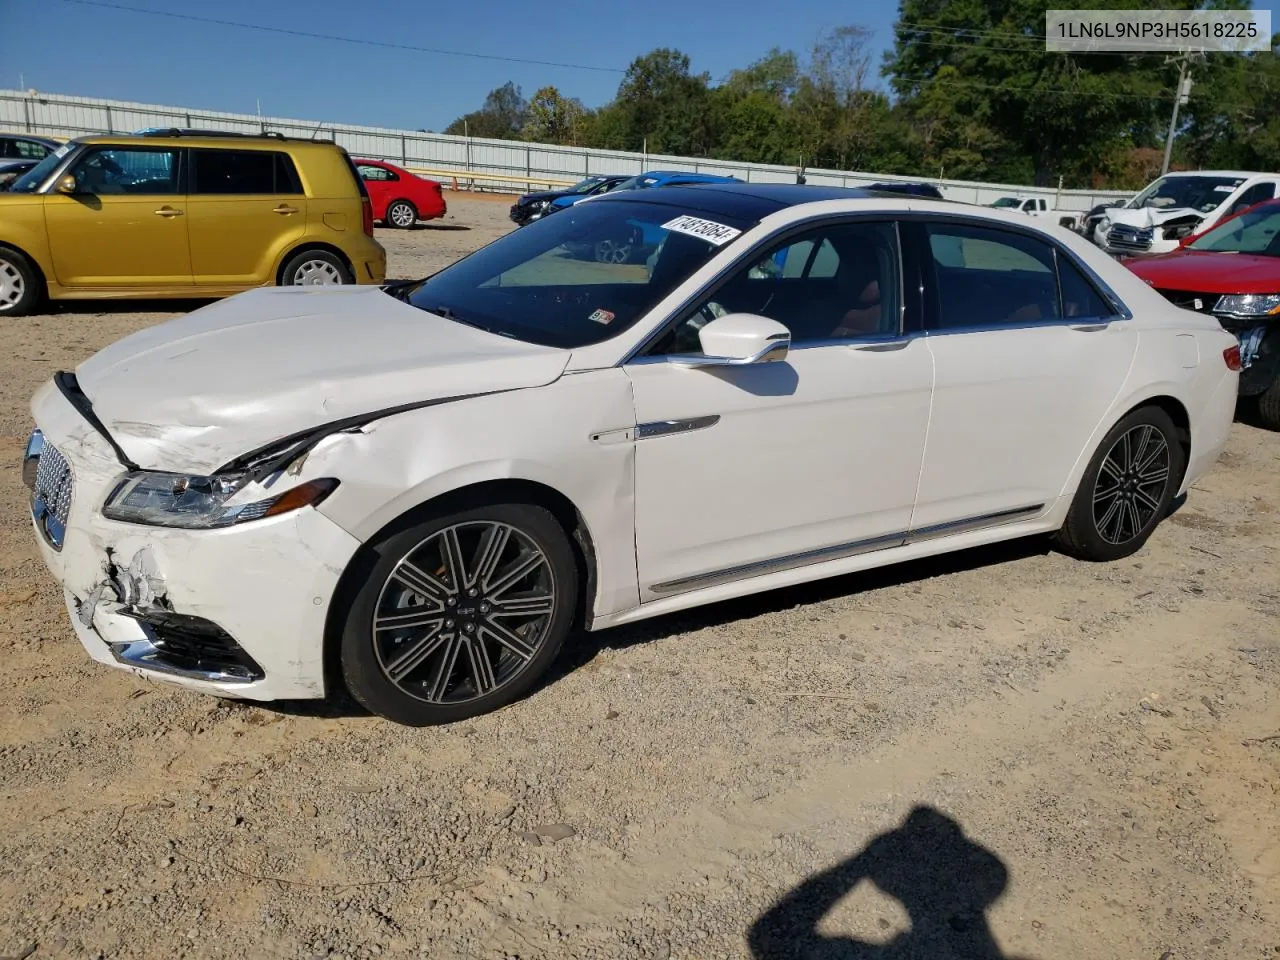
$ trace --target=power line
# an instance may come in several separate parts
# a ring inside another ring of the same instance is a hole
[[[1141,94],[1110,93],[1050,87],[1013,86],[1006,84],[984,83],[980,81],[954,80],[943,78],[895,77],[897,81],[911,84],[967,87],[1025,93],[1048,93],[1096,98],[1129,99],[1148,101],[1163,99],[1163,97]]]
[[[212,25],[225,26],[283,35],[430,54],[598,72],[616,74],[626,73],[623,69],[575,63],[567,63],[419,46],[395,42],[372,40],[278,27],[137,7],[100,0],[63,0],[63,2],[92,7]]]

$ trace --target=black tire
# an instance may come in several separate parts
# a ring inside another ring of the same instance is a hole
[[[1280,431],[1280,376],[1270,384],[1270,385],[1257,399],[1259,419],[1263,425],[1269,429]]]
[[[574,622],[578,590],[578,570],[570,540],[553,515],[541,506],[508,503],[474,507],[421,520],[393,532],[372,547],[371,561],[354,593],[342,630],[340,656],[344,679],[351,695],[372,712],[401,725],[426,726],[462,721],[504,707],[526,694],[554,662]],[[486,575],[486,543],[499,544],[498,530],[507,530]],[[503,582],[535,559],[538,564],[504,587]],[[497,612],[498,606],[521,605],[536,612]],[[462,560],[456,568],[449,556]]]
[[[320,249],[308,249],[293,255],[285,264],[280,275],[280,286],[298,285],[341,284],[354,284],[354,278],[351,271],[341,257],[329,251]]]
[[[1124,558],[1140,550],[1160,521],[1165,517],[1185,470],[1185,454],[1172,419],[1161,408],[1145,406],[1129,413],[1108,432],[1086,468],[1064,525],[1055,538],[1062,551],[1085,561],[1106,562]]]
[[[0,246],[0,317],[22,316],[31,313],[42,300],[45,293],[45,285],[39,273],[28,259],[18,251],[8,247]]]
[[[389,204],[385,212],[384,223],[389,227],[401,229],[410,229],[417,223],[418,214],[413,204],[406,200],[398,199]]]

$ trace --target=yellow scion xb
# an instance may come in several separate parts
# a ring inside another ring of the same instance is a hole
[[[383,283],[386,269],[386,251],[373,237],[372,208],[367,190],[347,152],[331,141],[170,129],[123,136],[88,136],[68,141],[0,193],[0,317],[31,313],[44,299],[195,298],[219,297],[261,285]]]

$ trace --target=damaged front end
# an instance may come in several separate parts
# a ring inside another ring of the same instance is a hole
[[[126,566],[109,547],[103,578],[84,600],[76,600],[75,615],[83,627],[100,635],[115,659],[123,665],[164,674],[217,683],[251,683],[265,678],[263,669],[223,628],[208,619],[175,611],[169,601],[165,580],[159,572],[152,548],[139,549]],[[125,617],[135,622],[143,636],[136,639],[109,639],[94,629],[94,620],[101,615]]]

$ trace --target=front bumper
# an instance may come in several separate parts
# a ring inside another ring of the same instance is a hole
[[[99,510],[124,471],[106,441],[91,428],[51,384],[37,394],[31,406],[46,442],[56,447],[70,464],[74,485],[60,550],[33,521],[33,529],[43,560],[61,586],[76,635],[92,659],[109,666],[218,695],[256,700],[321,698],[325,695],[324,640],[326,617],[340,577],[360,543],[326,517],[311,508],[218,530],[184,530],[152,527],[106,520]]]

